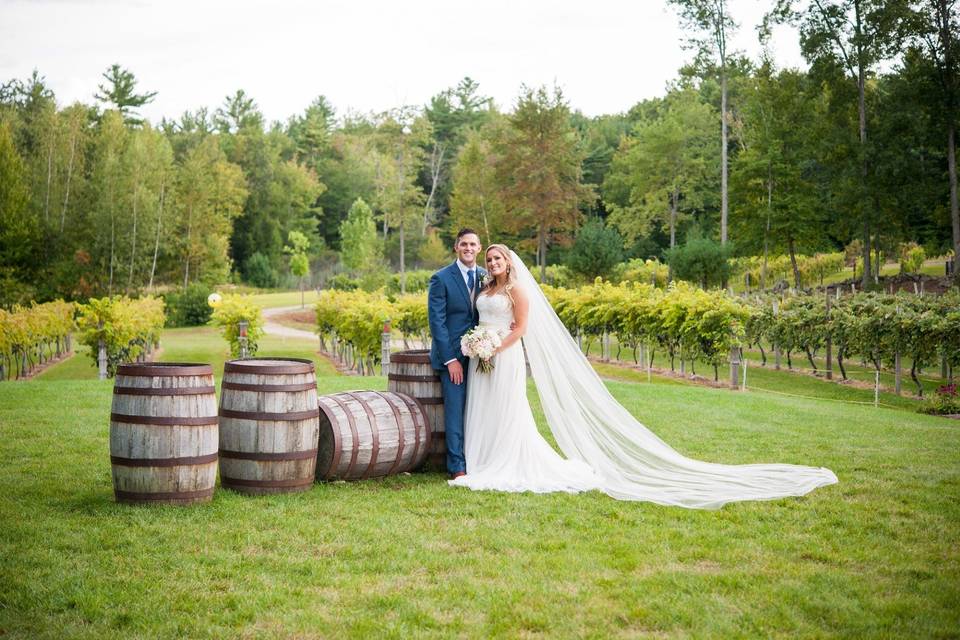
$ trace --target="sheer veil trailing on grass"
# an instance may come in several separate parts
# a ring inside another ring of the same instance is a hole
[[[563,453],[569,458],[587,462],[603,479],[601,490],[616,499],[645,501],[690,508],[714,509],[732,501],[764,500],[803,495],[816,488],[838,482],[836,475],[828,469],[785,464],[725,465],[694,460],[681,455],[634,418],[609,392],[554,311],[529,271],[517,255],[510,252],[519,283],[528,293],[530,304],[527,329],[523,339],[535,383],[549,427]]]

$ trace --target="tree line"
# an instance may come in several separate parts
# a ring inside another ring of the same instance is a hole
[[[134,73],[116,64],[106,71],[94,104],[61,105],[40,73],[0,85],[0,305],[62,297],[73,299],[233,281],[263,286],[292,285],[309,270],[316,278],[340,272],[376,284],[394,270],[404,291],[408,268],[433,268],[450,259],[451,237],[459,226],[475,227],[484,242],[505,241],[532,259],[547,280],[547,265],[562,263],[600,276],[622,260],[663,258],[686,242],[720,242],[727,256],[795,256],[858,247],[865,284],[902,242],[917,242],[931,255],[943,255],[960,247],[955,160],[958,79],[955,1],[942,0],[776,0],[759,35],[766,45],[774,22],[797,24],[808,70],[778,69],[766,52],[753,61],[726,46],[737,25],[724,1],[673,0],[694,55],[660,97],[642,101],[622,113],[585,117],[555,88],[523,87],[509,109],[495,104],[470,77],[432,97],[429,103],[372,114],[340,113],[322,96],[285,122],[267,122],[253,98],[240,89],[213,110],[204,107],[152,124],[136,113],[156,95],[139,89]]]

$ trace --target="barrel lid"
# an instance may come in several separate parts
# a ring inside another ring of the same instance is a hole
[[[212,366],[208,364],[180,362],[153,362],[151,363],[128,363],[119,365],[117,371],[118,375],[163,377],[168,376],[213,375]]]
[[[305,359],[295,358],[265,357],[227,361],[224,366],[224,372],[255,374],[290,374],[313,373],[315,369],[313,361]]]
[[[422,350],[408,350],[390,354],[390,358],[391,362],[406,363],[429,363],[430,361],[429,355],[431,351],[424,349]]]

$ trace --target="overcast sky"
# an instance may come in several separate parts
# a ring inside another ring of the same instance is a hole
[[[681,47],[684,37],[675,14],[663,0],[489,0],[485,2],[449,0],[350,1],[0,0],[0,81],[27,77],[35,67],[45,77],[62,105],[77,100],[92,102],[103,71],[115,62],[135,72],[141,91],[158,91],[157,97],[140,112],[154,122],[205,106],[213,108],[240,87],[253,97],[269,120],[283,120],[303,110],[317,95],[325,95],[339,111],[380,111],[405,104],[423,105],[433,95],[469,76],[503,108],[510,109],[522,85],[559,84],[573,108],[590,115],[625,111],[639,100],[663,94],[666,84],[692,55]],[[760,49],[755,29],[771,2],[764,0],[730,0],[731,13],[741,25],[733,46],[755,57]],[[780,27],[771,44],[779,66],[804,66],[794,30]]]

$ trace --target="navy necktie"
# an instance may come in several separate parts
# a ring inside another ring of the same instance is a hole
[[[474,292],[475,282],[474,269],[469,269],[467,276],[467,286],[469,293],[472,307],[473,301],[473,296]]]

